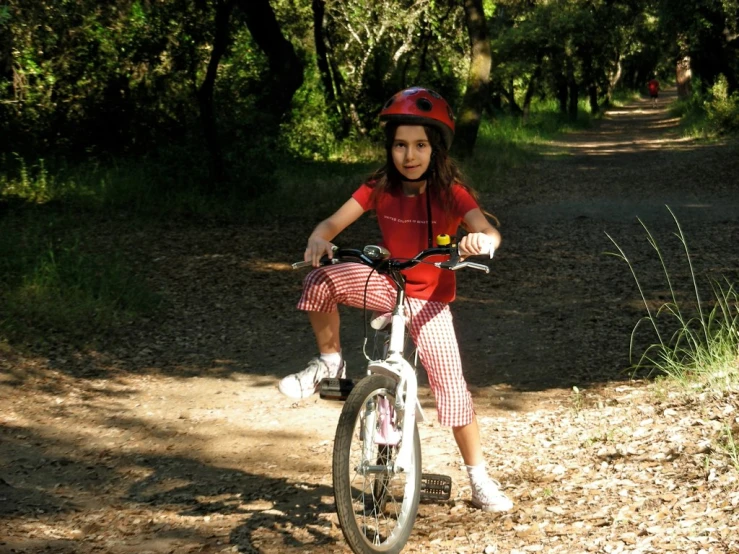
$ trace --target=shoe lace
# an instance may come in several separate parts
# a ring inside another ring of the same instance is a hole
[[[490,501],[495,499],[504,498],[505,494],[501,490],[501,485],[497,480],[490,478],[474,484],[473,487],[475,494],[478,498]]]
[[[318,373],[321,369],[322,362],[317,358],[313,358],[305,369],[298,372],[295,376],[298,381],[302,383],[308,379],[315,382]]]

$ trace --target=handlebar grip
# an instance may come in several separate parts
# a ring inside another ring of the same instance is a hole
[[[465,251],[460,250],[460,254],[466,257],[471,256],[486,256],[492,259],[496,248],[493,247],[493,238],[485,234],[485,240],[479,253],[475,254],[471,254]]]
[[[492,238],[491,240],[487,242],[483,248],[480,253],[480,255],[487,255],[491,258],[493,257],[494,249],[492,245]]]

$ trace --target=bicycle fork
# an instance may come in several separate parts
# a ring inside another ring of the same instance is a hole
[[[417,383],[413,367],[402,357],[391,353],[386,360],[370,363],[367,372],[380,374],[391,377],[396,383],[395,400],[393,404],[385,397],[378,397],[369,401],[365,407],[365,415],[363,423],[363,460],[370,460],[375,445],[388,446],[399,446],[398,454],[391,467],[383,466],[382,471],[395,473],[407,471],[411,466],[411,459],[416,416],[421,422],[426,420],[417,398]],[[366,470],[373,471],[374,467],[368,466]],[[401,425],[400,429],[396,428],[399,420]]]

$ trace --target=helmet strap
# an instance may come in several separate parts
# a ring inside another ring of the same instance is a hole
[[[430,194],[430,190],[428,184],[427,185],[425,191],[426,195],[427,205],[427,218],[428,240],[428,248],[433,248],[433,241],[432,218],[432,214]]]

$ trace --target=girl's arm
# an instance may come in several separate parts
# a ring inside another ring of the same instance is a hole
[[[480,208],[475,208],[466,213],[463,219],[469,233],[462,238],[459,243],[460,253],[464,256],[476,255],[489,251],[492,258],[492,252],[497,249],[501,242],[501,236],[497,229],[489,222]],[[486,249],[487,245],[491,245],[491,249]]]
[[[326,254],[330,259],[333,253],[332,249],[333,245],[330,241],[334,239],[339,233],[358,219],[365,211],[356,199],[351,198],[328,218],[319,223],[309,237],[306,249],[304,255],[304,260],[312,263],[313,267],[318,267],[321,257]]]

